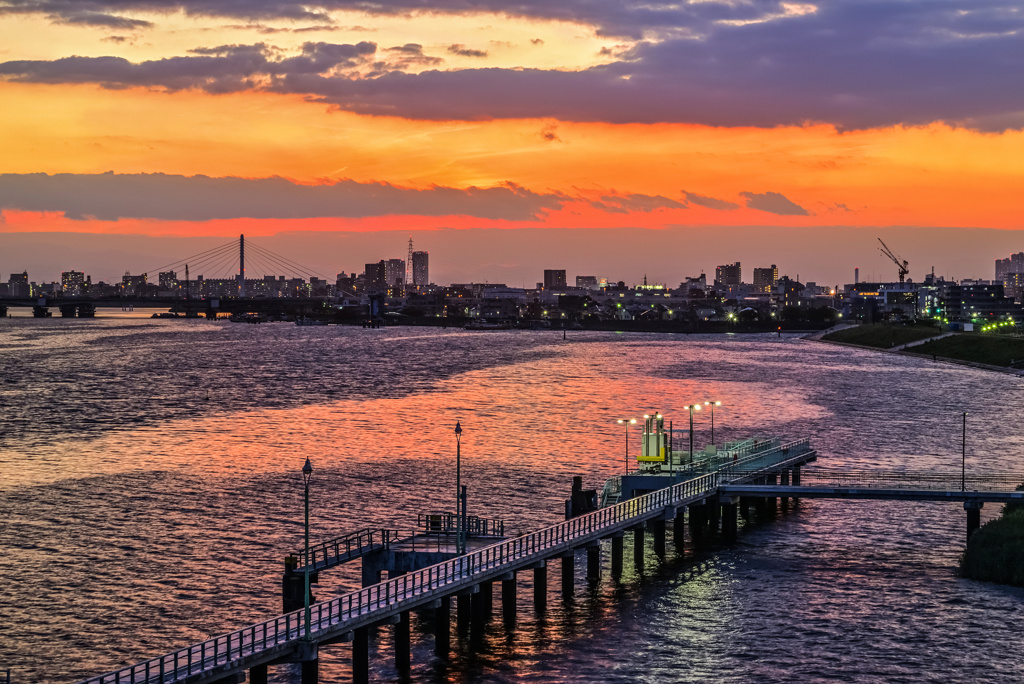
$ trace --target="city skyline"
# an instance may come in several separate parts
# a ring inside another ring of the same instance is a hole
[[[330,0],[309,5],[283,1],[220,5],[193,0],[93,1],[87,11],[68,3],[20,0],[0,3],[0,93],[7,105],[0,116],[6,135],[0,172],[0,234],[25,248],[13,255],[27,261],[63,235],[176,237],[322,235],[340,243],[382,231],[443,236],[432,252],[450,254],[445,276],[489,249],[510,252],[506,231],[536,245],[536,230],[568,244],[559,231],[577,231],[575,242],[602,242],[581,271],[609,270],[596,257],[620,256],[621,241],[678,235],[680,244],[716,233],[760,232],[768,242],[793,242],[793,256],[760,253],[784,270],[815,268],[812,253],[800,254],[792,230],[811,234],[818,254],[855,249],[862,232],[884,236],[920,276],[933,265],[952,276],[986,277],[988,269],[955,274],[974,229],[1012,232],[1018,244],[991,250],[999,254],[1020,251],[1024,93],[1019,66],[1020,18],[1013,2],[910,3],[864,7],[859,3],[706,2],[664,7],[615,3],[520,3],[511,14],[501,4],[389,3],[386,7]],[[758,258],[704,253],[675,267],[624,263],[621,278],[667,280],[737,259],[753,264]],[[805,278],[841,282],[855,266],[871,270],[872,245],[851,263],[829,265]],[[550,264],[541,259],[496,272],[500,280],[529,280]],[[898,244],[898,226],[923,231],[918,242]],[[485,239],[458,240],[463,231],[480,231]]]
[[[417,250],[429,251],[431,283],[500,282],[519,287],[532,287],[543,280],[544,269],[566,269],[570,284],[576,275],[593,275],[629,284],[654,283],[675,287],[684,279],[705,273],[713,280],[716,267],[738,261],[744,265],[745,280],[753,283],[753,269],[777,265],[779,274],[823,284],[838,285],[854,283],[854,270],[859,268],[861,281],[896,281],[897,268],[880,252],[876,234],[868,228],[856,231],[853,243],[828,253],[820,235],[799,228],[773,233],[753,228],[733,228],[697,235],[681,230],[603,229],[604,236],[622,233],[623,237],[579,241],[579,230],[462,231],[432,231],[412,235]],[[223,245],[230,237],[185,238],[109,235],[49,234],[40,250],[34,235],[0,235],[7,248],[0,257],[0,280],[27,270],[35,282],[59,281],[62,271],[84,271],[96,281],[119,282],[126,272],[136,275],[148,272],[154,280],[166,260]],[[969,230],[889,229],[885,234],[896,252],[910,261],[910,279],[919,283],[934,267],[936,275],[949,279],[994,279],[996,260],[1019,251],[1024,241],[1015,231]],[[322,279],[333,281],[339,272],[362,273],[365,263],[401,259],[410,235],[396,231],[380,233],[335,234],[331,233],[292,234],[258,237],[254,242],[295,261]],[[192,273],[210,278],[228,278],[237,272],[237,260],[214,271]],[[264,273],[250,264],[246,278],[300,274],[280,272]],[[602,249],[604,241],[614,242],[617,249],[612,255]],[[537,239],[545,240],[547,250],[537,250]],[[469,259],[461,258],[468,245]]]

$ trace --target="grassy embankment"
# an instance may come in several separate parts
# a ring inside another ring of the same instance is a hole
[[[1017,338],[968,333],[944,338],[913,347],[912,352],[917,353],[1002,367],[1024,367],[1024,340]]]
[[[961,561],[960,574],[965,578],[1024,587],[1024,504],[1008,503],[1000,517],[990,521],[977,530],[971,537]],[[1024,490],[1023,485],[1016,487],[1018,491]]]
[[[875,348],[886,349],[896,346],[930,338],[942,334],[938,329],[930,327],[887,325],[874,324],[876,325],[862,325],[844,329],[822,336],[823,340],[839,342]]]

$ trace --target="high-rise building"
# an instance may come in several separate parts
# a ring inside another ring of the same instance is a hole
[[[598,279],[596,276],[576,275],[576,287],[585,289],[594,290],[598,290]]]
[[[773,264],[770,268],[754,268],[753,273],[753,282],[754,290],[759,293],[770,293],[778,280],[778,270],[777,266]]]
[[[564,289],[567,284],[566,270],[562,269],[558,270],[550,269],[544,269],[544,289],[549,290]]]
[[[29,283],[27,271],[20,274],[12,273],[9,278],[8,285],[8,294],[12,297],[28,297],[32,296],[31,288]]]
[[[61,288],[64,294],[70,296],[79,296],[84,293],[85,285],[85,277],[84,272],[71,271],[62,272],[61,283]]]
[[[168,271],[166,272],[159,272],[158,278],[159,288],[166,291],[175,291],[179,286],[176,271]]]
[[[741,276],[741,266],[740,262],[735,262],[734,264],[722,265],[716,267],[715,284],[728,287],[739,287],[742,281]]]
[[[429,284],[429,254],[425,251],[417,251],[412,253],[412,285],[419,287],[423,287]]]
[[[376,263],[369,263],[365,265],[364,274],[365,285],[367,289],[381,289],[386,285],[385,274],[385,263],[383,260]]]
[[[1014,273],[1024,273],[1024,252],[1012,254],[1007,259],[997,259],[995,262],[995,279],[999,281],[1003,281],[1007,274]]]
[[[388,287],[399,287],[403,285],[405,281],[406,261],[401,259],[389,259],[384,262],[384,278],[385,282]]]
[[[129,296],[138,296],[143,294],[148,281],[148,275],[144,274],[136,276],[132,276],[127,270],[122,279],[122,294]]]

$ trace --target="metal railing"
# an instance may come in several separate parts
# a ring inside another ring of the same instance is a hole
[[[310,553],[309,562],[311,570],[329,568],[359,557],[368,552],[381,548],[389,548],[391,544],[399,540],[402,535],[396,529],[378,529],[367,528],[316,544],[309,548]],[[298,568],[303,568],[306,561],[303,550],[292,555],[298,559]]]
[[[455,534],[458,529],[458,518],[455,513],[447,512],[419,514],[417,518],[417,529],[428,534]],[[473,536],[504,536],[504,521],[496,519],[487,519],[476,516],[467,516],[465,521],[467,534]]]
[[[934,471],[904,470],[883,471],[850,469],[816,469],[812,472],[804,473],[800,486],[856,487],[860,485],[869,486],[883,485],[887,488],[897,489],[960,490],[962,473],[958,471],[938,472]],[[983,485],[996,485],[1009,486],[1012,490],[1024,483],[1024,473],[968,473],[963,481],[966,489],[976,490]]]
[[[669,507],[708,495],[720,485],[720,475],[714,473],[702,476],[512,539],[500,542],[471,553],[311,606],[310,630],[315,639],[330,628],[333,636],[346,631],[346,627],[372,623],[378,611],[411,608],[436,595],[448,595],[462,588],[501,574],[602,536],[614,528],[638,522]],[[225,673],[263,662],[280,653],[267,654],[276,647],[299,642],[305,630],[303,610],[298,610],[120,670],[84,680],[83,684],[170,684],[197,674],[220,668]]]
[[[808,438],[784,443],[774,442],[774,446],[768,450],[749,452],[746,456],[724,464],[718,471],[722,476],[724,481],[730,482],[751,476],[763,470],[768,469],[789,458],[809,454],[813,451],[810,447]],[[751,467],[759,462],[763,462],[760,467]],[[770,457],[782,457],[774,458],[769,462],[764,462]]]

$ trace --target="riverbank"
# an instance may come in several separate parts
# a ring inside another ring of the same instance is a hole
[[[945,333],[936,328],[911,326],[863,325],[834,331],[816,338],[829,343],[900,354],[1011,374],[1024,375],[1024,339],[973,333]]]
[[[961,561],[960,575],[965,578],[1015,586],[1024,586],[1024,504],[1008,503],[1005,507],[1000,517],[990,521],[977,530],[971,537]],[[1016,487],[1018,491],[1024,490],[1024,485]]]

